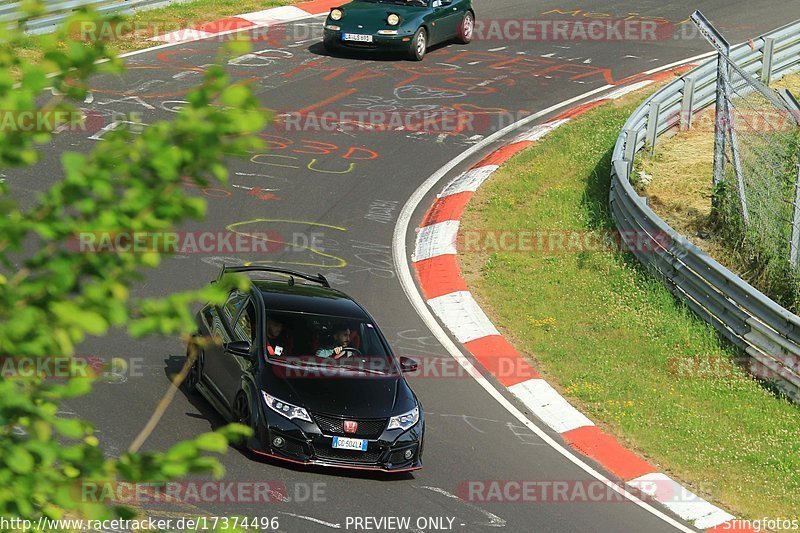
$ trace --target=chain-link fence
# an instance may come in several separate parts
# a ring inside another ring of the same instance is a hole
[[[720,231],[741,256],[747,259],[754,274],[775,298],[793,309],[800,300],[800,271],[798,267],[800,240],[800,132],[798,125],[799,112],[790,94],[776,92],[763,83],[757,75],[736,64],[728,55],[720,54],[723,60],[720,75],[717,116],[714,206]]]

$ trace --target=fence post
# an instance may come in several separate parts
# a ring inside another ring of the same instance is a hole
[[[800,103],[794,96],[789,89],[781,88],[778,92],[781,98],[787,106],[794,118],[796,123],[800,126]]]
[[[661,110],[661,102],[650,102],[647,126],[646,143],[650,148],[650,154],[651,156],[655,154],[656,145],[658,137],[658,121]]]
[[[793,210],[792,227],[790,249],[790,260],[792,267],[796,270],[798,267],[798,260],[800,256],[800,150],[798,150],[797,170],[797,174],[795,186],[795,194],[793,206]]]
[[[750,225],[750,221],[744,179],[744,171],[742,165],[737,135],[732,118],[732,113],[730,110],[730,104],[726,97],[725,107],[727,114],[730,118],[728,132],[735,175],[739,200],[739,208],[744,228],[742,229],[746,232]]]
[[[688,77],[684,79],[684,83],[680,122],[680,130],[685,131],[691,128],[693,116],[694,98],[695,78]]]
[[[760,76],[761,82],[767,85],[771,84],[775,38],[767,37],[764,42],[762,61],[762,68]]]
[[[628,165],[628,173],[629,177],[632,175],[638,137],[638,130],[632,129],[628,129],[626,132],[625,148],[623,157]]]
[[[714,189],[724,181],[724,172],[726,145],[726,132],[725,75],[727,65],[724,60],[723,56],[720,52],[717,59],[718,65],[716,99],[715,124],[714,164],[713,181]],[[717,198],[713,197],[713,202],[716,207],[717,204]]]

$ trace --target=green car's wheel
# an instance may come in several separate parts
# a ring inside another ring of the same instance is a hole
[[[414,61],[420,61],[424,58],[427,51],[427,32],[424,27],[420,27],[415,34],[411,42],[409,53],[409,58]]]
[[[459,30],[457,38],[458,42],[465,44],[469,44],[473,39],[475,24],[475,20],[472,12],[468,11],[465,15],[459,27]]]

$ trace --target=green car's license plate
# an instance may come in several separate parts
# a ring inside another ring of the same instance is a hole
[[[343,36],[343,40],[346,41],[365,42],[369,42],[369,43],[373,42],[373,36],[371,35],[344,33]]]

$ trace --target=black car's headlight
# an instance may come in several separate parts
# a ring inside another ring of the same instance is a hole
[[[312,422],[312,420],[307,411],[303,408],[290,404],[272,396],[263,391],[262,392],[263,397],[268,407],[274,411],[291,420],[296,419]]]
[[[404,414],[390,418],[389,424],[387,429],[408,429],[414,426],[419,420],[420,414],[419,407],[415,407],[414,409]]]
[[[399,15],[395,14],[390,14],[387,18],[387,24],[391,26],[395,26],[399,24],[400,20],[400,19]]]
[[[336,8],[331,10],[330,15],[331,19],[335,21],[337,21],[341,20],[343,16],[343,11],[340,9]]]

